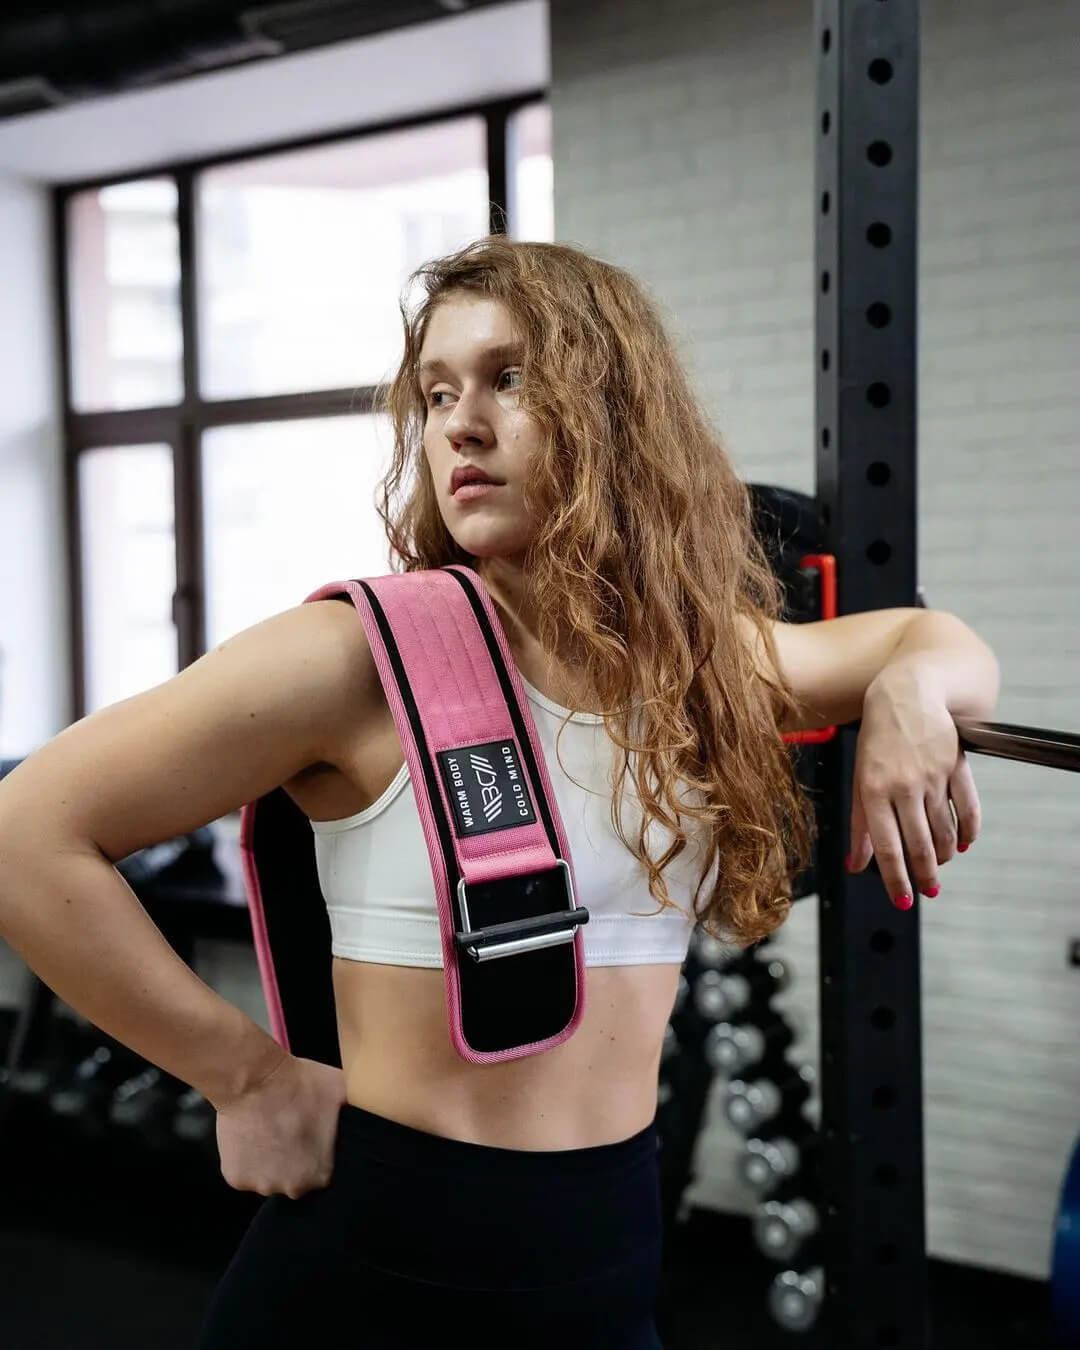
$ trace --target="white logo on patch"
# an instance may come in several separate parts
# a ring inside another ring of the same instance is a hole
[[[470,761],[474,769],[480,789],[485,818],[489,823],[502,813],[503,795],[497,786],[497,776],[488,758],[475,754],[470,754]]]

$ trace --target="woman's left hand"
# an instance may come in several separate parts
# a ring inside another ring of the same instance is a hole
[[[939,892],[937,867],[972,845],[980,828],[980,806],[975,784],[952,717],[941,694],[911,666],[883,670],[867,690],[857,743],[853,790],[850,871],[860,872],[874,855],[889,897],[898,908],[910,909],[914,895],[905,864],[905,846],[919,890],[933,899]]]

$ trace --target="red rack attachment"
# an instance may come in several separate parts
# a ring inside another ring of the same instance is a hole
[[[821,583],[822,619],[832,619],[836,617],[836,560],[834,555],[806,555],[801,559],[800,566],[804,568],[816,568],[820,571]],[[783,740],[790,744],[820,744],[831,740],[836,734],[836,727],[832,726],[824,729],[791,732],[783,735]]]

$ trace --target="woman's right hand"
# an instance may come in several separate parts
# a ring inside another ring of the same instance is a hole
[[[268,1196],[280,1194],[296,1200],[309,1191],[328,1186],[332,1177],[339,1111],[346,1099],[343,1070],[285,1052],[279,1064],[257,1085],[217,1109],[216,1131],[223,1178],[232,1188]]]

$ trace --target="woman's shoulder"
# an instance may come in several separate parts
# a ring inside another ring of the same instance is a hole
[[[320,651],[316,659],[325,661],[335,686],[330,703],[333,721],[328,739],[331,745],[340,747],[340,753],[332,762],[338,763],[354,757],[357,739],[383,722],[389,710],[376,663],[364,625],[351,600],[345,595],[307,602],[303,608],[317,611],[316,626],[318,630]]]

